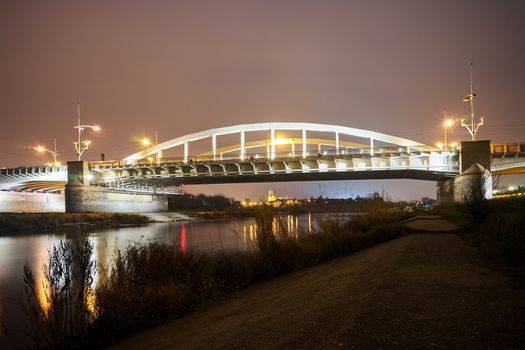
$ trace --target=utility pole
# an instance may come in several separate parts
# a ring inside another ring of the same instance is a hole
[[[478,123],[475,122],[474,105],[474,98],[477,95],[473,91],[473,64],[471,61],[470,66],[470,94],[463,98],[463,102],[470,102],[471,115],[471,119],[470,124],[465,124],[464,119],[461,119],[461,126],[467,128],[472,137],[472,141],[476,141],[476,134],[480,126],[482,126],[484,121],[483,117],[480,118],[480,122]]]
[[[83,153],[90,147],[91,141],[87,140],[83,142],[81,140],[81,135],[83,131],[87,129],[94,131],[99,131],[100,127],[97,125],[82,125],[80,119],[80,104],[81,103],[77,102],[77,126],[74,126],[74,129],[77,129],[77,141],[72,143],[74,144],[76,153],[77,153],[78,161],[80,161]]]
[[[56,167],[57,163],[57,147],[56,136],[54,139],[54,150],[53,154],[54,160],[54,164]]]

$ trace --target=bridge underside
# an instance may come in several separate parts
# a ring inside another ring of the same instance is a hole
[[[410,179],[432,181],[441,181],[456,176],[456,173],[433,172],[426,170],[421,170],[408,169],[404,170],[359,171],[331,172],[290,173],[258,174],[241,174],[200,176],[163,177],[163,178],[150,177],[132,178],[127,179],[127,182],[137,184],[146,183],[157,187],[187,184],[212,184],[235,183],[277,182],[325,181],[342,180],[368,180],[391,179]]]

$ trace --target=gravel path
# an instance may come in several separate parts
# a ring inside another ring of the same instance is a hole
[[[488,267],[475,248],[466,245],[461,238],[453,234],[415,234],[382,244],[358,253],[256,285],[192,314],[128,338],[112,347],[116,349],[337,349],[488,349],[525,348],[525,286],[498,271]]]

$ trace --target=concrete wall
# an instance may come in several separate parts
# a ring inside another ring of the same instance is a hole
[[[460,168],[460,173],[462,173],[472,166],[473,164],[478,163],[486,169],[490,171],[490,166],[491,162],[490,157],[490,140],[483,140],[479,141],[461,141]]]
[[[0,191],[0,212],[65,212],[65,198],[64,194],[40,193],[9,192],[8,192]]]
[[[92,186],[73,185],[67,184],[65,192],[65,203],[66,212],[162,212],[168,210],[168,203],[167,196],[163,195],[158,195],[135,193],[111,192],[105,189]]]
[[[449,206],[455,203],[463,203],[465,200],[465,196],[471,196],[474,188],[480,184],[483,186],[483,195],[488,199],[492,197],[492,181],[490,175],[491,156],[490,151],[490,140],[482,140],[480,141],[465,141],[461,142],[460,166],[460,174],[453,179],[438,182],[437,187],[437,201],[439,206]]]
[[[441,207],[446,207],[454,205],[454,179],[452,178],[443,181],[439,181],[436,186],[437,198],[437,205]]]
[[[490,172],[478,163],[474,163],[464,172],[454,178],[438,182],[436,190],[437,190],[437,198],[438,206],[444,207],[452,205],[456,203],[464,203],[466,198],[474,199],[482,196],[486,199],[492,199],[492,178]]]

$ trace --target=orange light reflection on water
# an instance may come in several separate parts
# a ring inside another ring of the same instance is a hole
[[[187,250],[187,237],[186,230],[184,222],[181,226],[181,236],[180,240],[181,244],[181,250],[183,254],[186,254]]]

